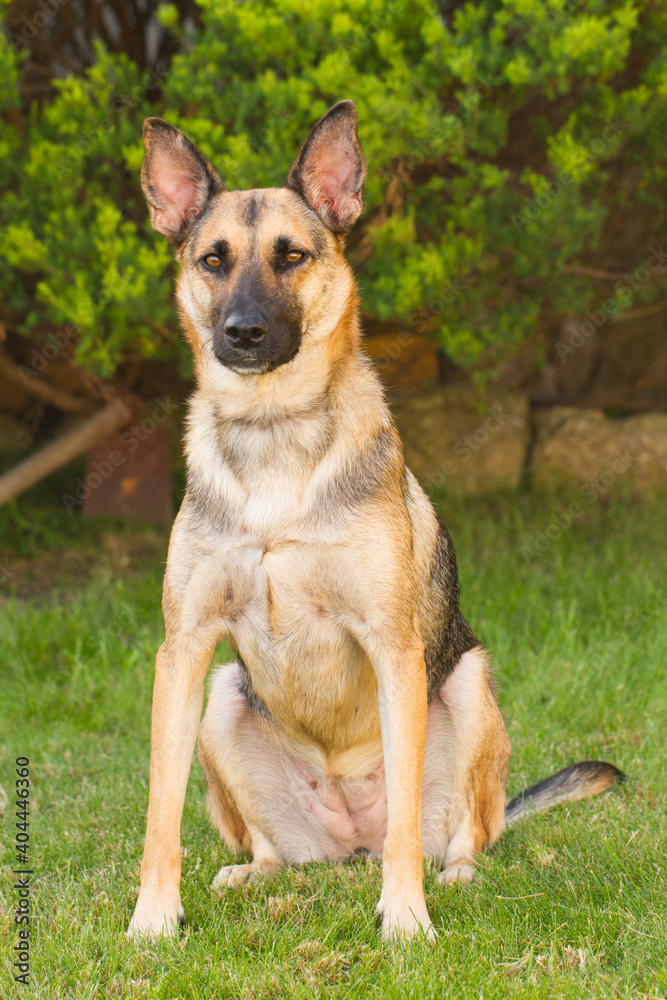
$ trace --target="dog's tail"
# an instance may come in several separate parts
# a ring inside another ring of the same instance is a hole
[[[607,790],[617,781],[625,781],[626,775],[612,764],[599,761],[584,761],[569,766],[522,792],[508,803],[505,810],[505,827],[509,827],[528,814],[543,811],[564,801],[574,801],[594,796]]]

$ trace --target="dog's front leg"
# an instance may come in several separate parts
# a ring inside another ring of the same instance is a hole
[[[180,898],[181,857],[180,850],[180,823],[204,695],[204,679],[212,654],[212,647],[207,643],[191,640],[168,638],[157,654],[152,708],[150,782],[147,828],[141,871],[141,886],[134,914],[128,929],[129,936],[167,934],[174,933],[183,917]]]
[[[379,690],[379,705],[386,779],[388,819],[387,832],[383,849],[383,888],[377,910],[383,917],[383,936],[388,939],[399,938],[410,939],[422,929],[431,940],[434,935],[425,902],[423,884],[423,852],[421,822],[421,807],[427,712],[426,675],[422,643],[416,640],[408,648],[385,650],[375,654],[374,664]]]

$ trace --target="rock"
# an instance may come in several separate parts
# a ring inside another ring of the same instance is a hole
[[[426,489],[443,487],[453,491],[470,495],[479,495],[501,489],[516,489],[523,476],[530,437],[528,401],[522,396],[512,395],[501,389],[489,391],[487,398],[470,386],[438,386],[421,395],[396,399],[390,404],[405,447],[406,462]]]
[[[437,344],[407,329],[394,329],[386,328],[382,334],[364,337],[363,342],[364,352],[372,358],[378,373],[384,384],[392,391],[403,391],[418,392],[426,390],[437,384],[439,368]]]
[[[601,410],[555,407],[535,413],[536,439],[531,462],[532,481],[537,488],[551,488],[556,485],[575,487],[590,494],[633,492],[641,495],[667,491],[667,413],[653,412],[621,418],[609,418]]]
[[[630,310],[630,314],[610,316],[598,307],[587,310],[584,314],[565,318],[561,324],[543,331],[555,388],[550,397],[558,396],[576,405],[588,404],[593,407],[622,406],[626,404],[644,404],[647,410],[664,402],[667,382],[667,355],[665,351],[666,322],[659,302],[654,306]],[[658,278],[660,271],[653,271],[654,278]]]

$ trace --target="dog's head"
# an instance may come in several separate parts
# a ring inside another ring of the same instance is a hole
[[[324,329],[323,316],[336,314],[335,302],[341,269],[347,273],[343,257],[343,237],[362,212],[365,164],[356,133],[357,113],[353,102],[343,101],[333,107],[311,130],[290,170],[285,187],[228,192],[208,159],[177,128],[158,118],[147,118],[144,127],[145,158],[142,170],[142,185],[147,198],[153,227],[173,243],[181,268],[177,294],[188,334],[199,363],[220,365],[241,376],[266,374],[288,363],[298,354],[305,334],[316,337]]]

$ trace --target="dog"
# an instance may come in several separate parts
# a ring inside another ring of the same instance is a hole
[[[153,696],[149,803],[140,890],[129,935],[172,934],[183,919],[180,897],[180,820],[197,733],[211,816],[226,843],[251,855],[252,861],[223,867],[212,884],[219,889],[273,874],[283,866],[366,853],[382,858],[383,884],[378,909],[387,940],[434,935],[423,892],[423,857],[433,858],[443,885],[472,879],[474,856],[526,810],[602,792],[621,775],[614,766],[593,761],[574,765],[504,805],[511,745],[495,697],[487,655],[459,609],[457,568],[450,536],[409,469],[377,375],[360,348],[359,297],[344,251],[345,237],[362,211],[366,168],[358,137],[354,103],[342,100],[311,129],[282,188],[228,192],[208,159],[175,127],[156,117],[145,121],[142,181],[153,227],[172,242],[180,268],[176,299],[194,358],[197,387],[190,404],[186,442],[188,486],[171,535],[163,595],[165,640],[157,655]],[[236,661],[215,670],[203,720],[204,682],[214,648],[224,638],[239,652]]]

